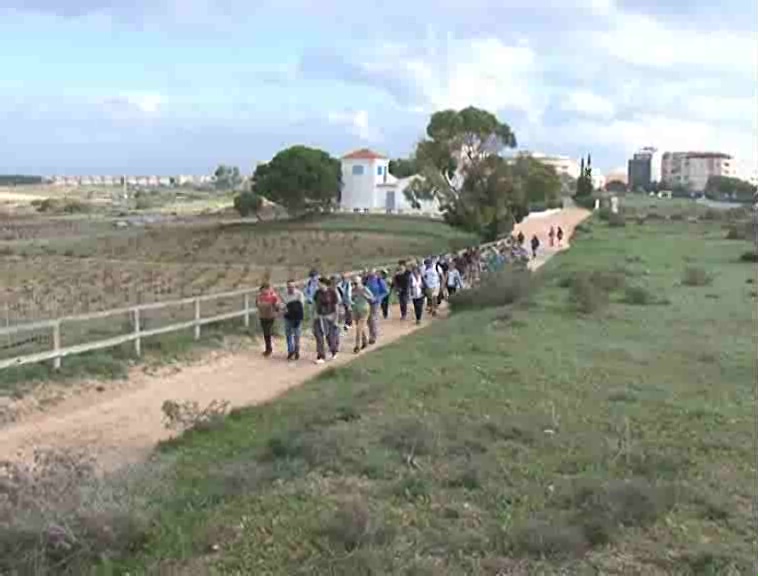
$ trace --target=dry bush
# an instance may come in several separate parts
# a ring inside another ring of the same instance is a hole
[[[151,502],[157,500],[159,487],[166,485],[164,470],[155,465],[127,469],[117,474],[103,477],[98,475],[90,458],[74,452],[37,451],[31,464],[5,462],[0,465],[0,573],[21,574],[84,574],[88,566],[97,561],[119,558],[138,549],[146,538],[154,512]]]
[[[207,430],[219,427],[228,413],[229,401],[214,400],[204,408],[200,408],[199,403],[192,401],[179,402],[167,400],[162,404],[162,410],[164,417],[164,426],[169,429],[181,431],[196,430]]]
[[[532,291],[533,283],[531,275],[528,270],[507,267],[501,270],[484,275],[479,285],[470,289],[458,292],[450,298],[449,302],[452,312],[505,306],[512,304],[528,295]]]
[[[694,266],[689,266],[685,268],[682,277],[682,284],[686,286],[697,287],[709,286],[713,281],[713,277],[703,268]]]
[[[324,532],[332,542],[341,548],[346,552],[350,553],[364,546],[380,546],[392,540],[393,534],[390,526],[386,524],[378,514],[372,511],[364,501],[356,499],[350,499],[342,503],[331,517],[323,519]]]
[[[655,304],[661,301],[651,290],[644,286],[638,285],[631,286],[627,286],[625,290],[623,301],[627,304],[644,306],[647,305]]]

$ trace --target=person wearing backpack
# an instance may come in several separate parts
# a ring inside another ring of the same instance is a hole
[[[342,304],[341,313],[342,311],[342,328],[346,333],[352,324],[352,313],[351,309],[352,297],[352,285],[350,280],[346,274],[342,274],[341,276],[335,276],[337,290],[340,296]]]
[[[353,297],[351,303],[352,314],[355,331],[355,340],[354,353],[358,353],[367,347],[366,325],[370,309],[370,304],[373,299],[373,295],[369,289],[364,285],[360,276],[356,276],[353,281],[352,290]]]
[[[300,343],[302,324],[304,317],[304,307],[305,299],[303,294],[296,286],[293,280],[289,279],[287,283],[283,300],[285,308],[284,317],[285,333],[288,353],[287,360],[298,360],[300,357]]]
[[[365,285],[372,294],[372,299],[370,303],[370,308],[368,320],[369,336],[369,345],[374,344],[378,338],[379,334],[379,316],[381,304],[385,297],[389,294],[389,290],[384,280],[372,269],[366,277]]]
[[[415,267],[409,277],[409,296],[413,304],[415,319],[417,325],[421,324],[424,309],[425,291],[423,278],[420,267]]]

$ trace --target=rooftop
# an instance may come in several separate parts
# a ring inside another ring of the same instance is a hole
[[[732,159],[731,155],[723,153],[717,152],[707,152],[690,151],[686,152],[667,152],[663,155],[675,155],[684,156],[688,158],[711,158]]]
[[[367,148],[361,148],[363,149],[356,150],[343,156],[342,160],[365,160],[386,159],[387,157],[381,154],[375,152]]]

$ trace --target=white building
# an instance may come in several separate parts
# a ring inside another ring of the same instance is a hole
[[[389,173],[389,158],[366,148],[345,155],[342,159],[342,189],[340,205],[341,210],[356,212],[419,213],[434,215],[439,213],[437,202],[423,202],[420,210],[415,210],[405,197],[404,190],[417,176],[413,176],[403,179],[397,179]]]
[[[661,179],[667,186],[675,188],[680,186],[693,191],[700,192],[705,189],[708,179],[712,176],[734,176],[735,170],[732,157],[727,154],[715,152],[665,152],[662,157],[661,174]]]
[[[575,179],[579,178],[581,169],[579,162],[567,156],[559,155],[549,155],[537,152],[531,152],[525,151],[518,154],[529,156],[545,164],[553,167],[559,175],[566,175]]]

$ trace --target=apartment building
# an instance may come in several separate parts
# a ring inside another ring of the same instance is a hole
[[[662,161],[661,157],[656,148],[652,147],[644,147],[636,152],[628,162],[627,175],[627,182],[630,189],[635,190],[639,189],[646,190],[651,189],[653,182],[657,182],[661,181]]]
[[[712,176],[735,176],[735,169],[733,159],[730,155],[717,152],[665,152],[662,158],[661,179],[668,187],[675,188],[682,187],[695,192],[701,192],[705,190],[708,179]]]

